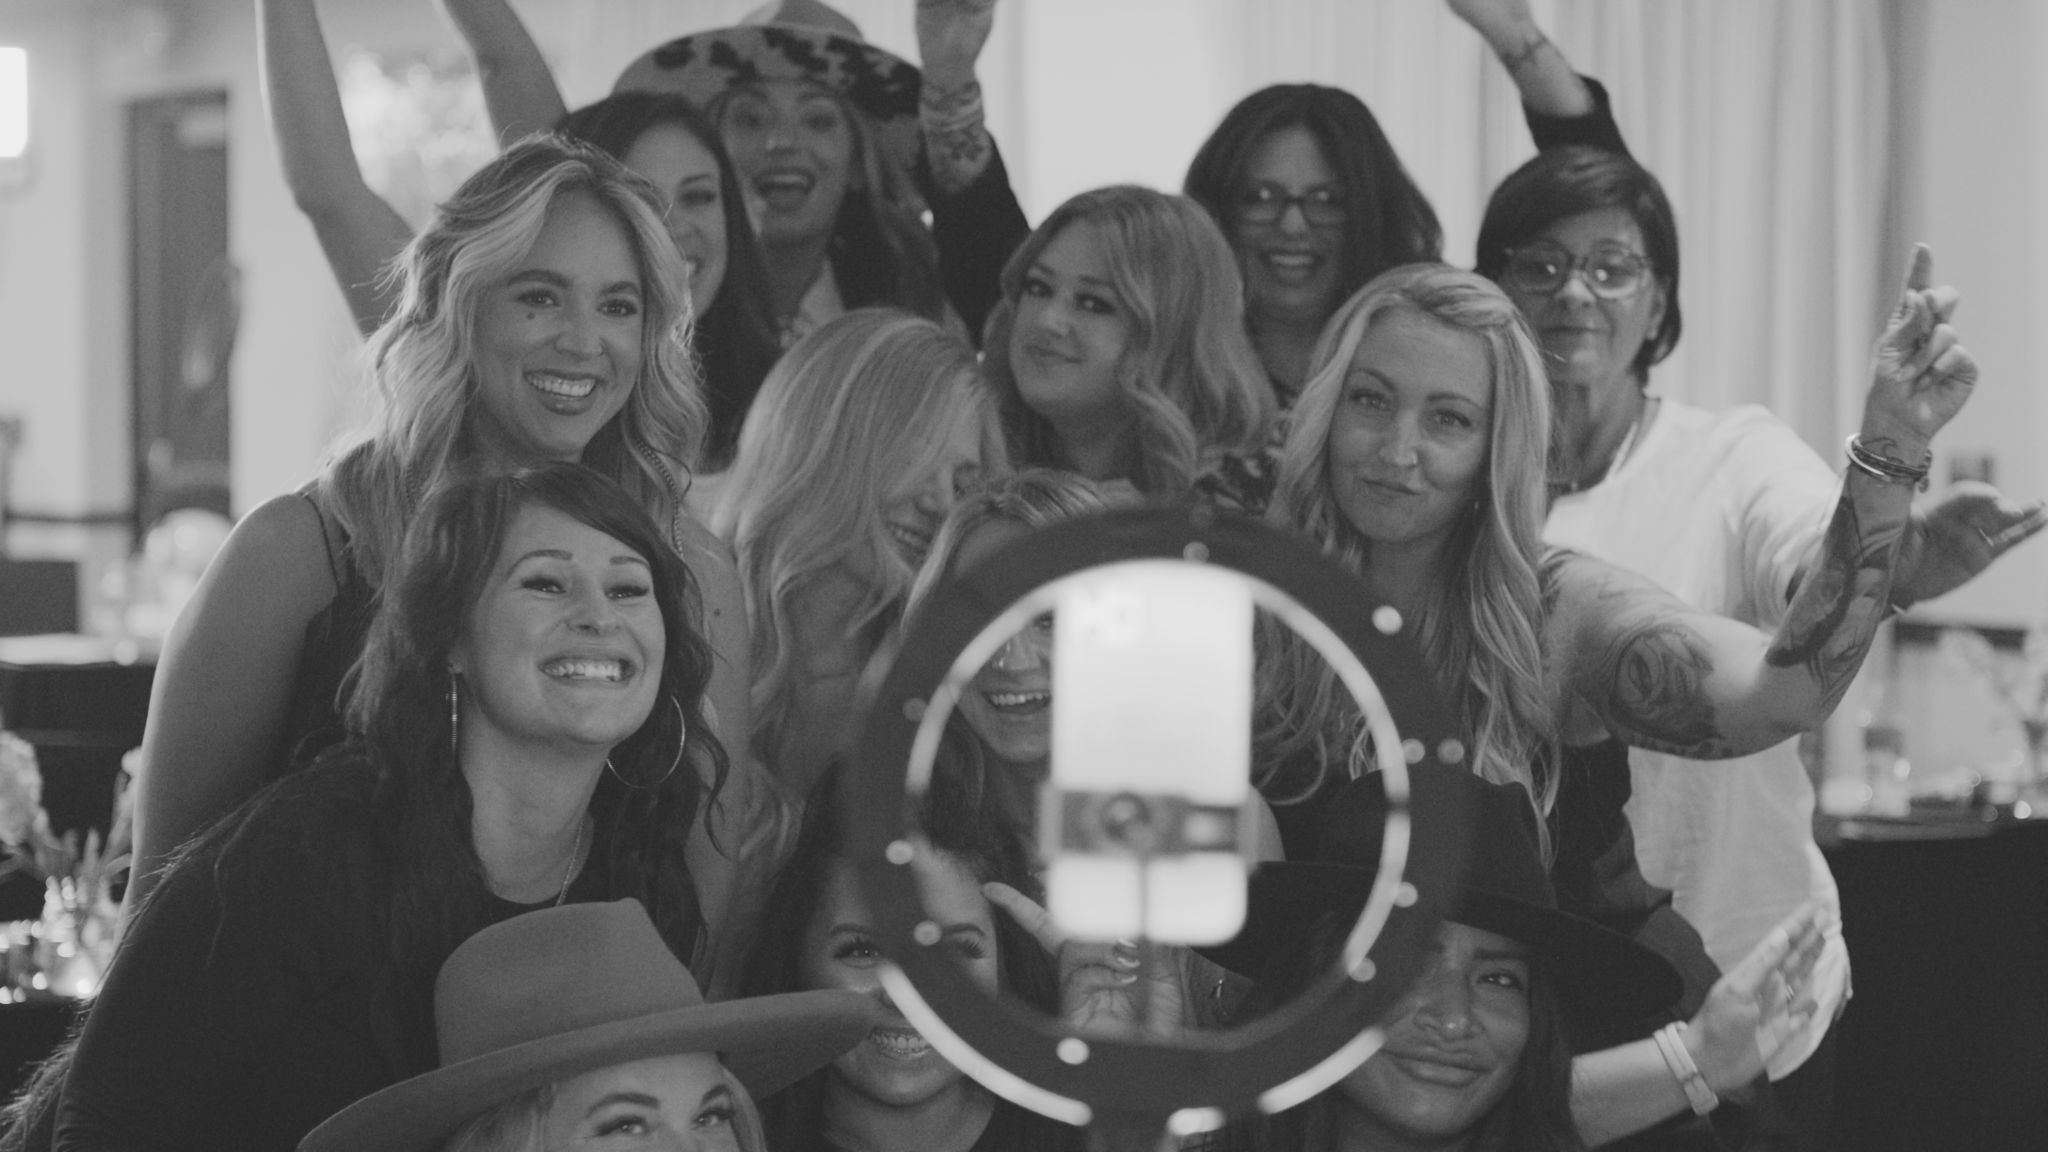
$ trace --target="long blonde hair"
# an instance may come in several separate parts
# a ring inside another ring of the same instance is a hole
[[[642,371],[621,411],[585,446],[582,461],[625,487],[678,541],[683,489],[709,419],[690,342],[692,315],[682,259],[663,223],[658,195],[651,185],[597,149],[556,136],[534,136],[514,145],[466,180],[393,264],[401,292],[394,314],[371,336],[366,353],[377,406],[365,436],[336,460],[316,483],[320,497],[348,535],[354,564],[374,587],[393,559],[419,501],[446,480],[474,471],[474,451],[466,431],[479,387],[474,365],[478,308],[488,292],[511,275],[536,242],[559,198],[578,193],[592,198],[620,223],[637,261],[643,296]]]
[[[942,466],[948,431],[965,419],[982,426],[984,468],[997,469],[1004,457],[992,399],[967,345],[936,323],[895,309],[864,309],[847,313],[797,341],[771,371],[747,416],[712,526],[735,550],[752,630],[754,743],[765,757],[789,713],[796,655],[792,604],[808,582],[833,570],[860,574],[863,594],[844,624],[849,636],[876,636],[893,624],[915,575],[888,533],[884,515],[887,499],[908,477],[929,476]]]
[[[1474,337],[1485,350],[1492,371],[1493,409],[1485,480],[1452,531],[1445,565],[1414,625],[1419,643],[1444,698],[1471,742],[1470,768],[1491,781],[1523,783],[1547,814],[1557,792],[1555,725],[1545,688],[1540,635],[1545,610],[1539,572],[1551,406],[1539,353],[1518,311],[1498,287],[1481,277],[1437,263],[1395,267],[1370,282],[1335,312],[1318,340],[1281,456],[1270,519],[1306,535],[1353,573],[1364,573],[1372,544],[1345,519],[1329,487],[1329,434],[1358,347],[1376,318],[1401,309]],[[1350,695],[1305,641],[1277,629],[1261,672],[1261,751],[1267,768],[1308,753],[1317,765],[1309,780],[1264,781],[1275,804],[1312,795],[1333,763],[1356,774],[1363,766],[1365,730]]]
[[[1117,368],[1122,394],[1133,418],[1130,480],[1142,493],[1169,494],[1187,491],[1212,452],[1253,449],[1264,442],[1278,406],[1269,381],[1245,333],[1242,278],[1229,244],[1208,214],[1191,199],[1136,186],[1116,185],[1078,194],[1053,211],[1008,261],[1001,276],[1002,298],[988,322],[986,367],[1001,399],[1004,424],[1019,464],[1066,466],[1051,424],[1025,404],[1008,358],[1018,305],[1030,267],[1063,230],[1082,221],[1094,225],[1112,283],[1131,320],[1131,342]]]

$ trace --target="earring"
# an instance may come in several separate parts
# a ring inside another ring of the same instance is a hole
[[[459,674],[451,667],[449,674],[446,695],[450,725],[450,734],[449,739],[451,759],[459,760]]]
[[[687,723],[678,698],[672,694],[671,702],[678,718],[678,749],[669,769],[660,777],[650,783],[637,785],[627,781],[616,769],[608,755],[604,765],[622,786],[638,790],[655,788],[665,782],[679,767],[687,742]]]

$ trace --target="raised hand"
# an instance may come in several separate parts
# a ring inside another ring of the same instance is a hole
[[[1687,1028],[1684,1040],[1703,1076],[1718,1094],[1753,1081],[1787,1042],[1806,1028],[1818,1005],[1806,989],[1831,933],[1839,930],[1838,921],[1818,904],[1809,903],[1776,926],[1752,952],[1717,981]]]
[[[1892,602],[1903,606],[1942,595],[1975,577],[2002,555],[2048,526],[2048,502],[2011,500],[1988,483],[1961,480],[1920,509],[1915,507],[1896,570]]]
[[[993,29],[996,0],[917,0],[915,24],[924,81],[942,88],[955,88],[973,80],[975,64]]]
[[[1453,13],[1491,43],[1499,36],[1505,36],[1534,27],[1534,20],[1528,0],[1448,0],[1448,6]]]
[[[1063,1016],[1076,1031],[1084,1034],[1169,1037],[1181,1031],[1188,1017],[1182,973],[1183,950],[1125,942],[1095,943],[1067,939],[1044,908],[1008,884],[992,882],[982,885],[983,894],[1033,936],[1058,967]]]
[[[1875,347],[1872,372],[1873,380],[1864,413],[1862,440],[1867,449],[1907,464],[1919,464],[1929,440],[1961,409],[1978,380],[1978,366],[1948,321],[1959,298],[1952,287],[1932,287],[1932,256],[1926,245],[1916,244],[1901,298]]]

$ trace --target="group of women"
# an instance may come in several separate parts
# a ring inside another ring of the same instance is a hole
[[[285,173],[367,338],[377,419],[314,480],[245,516],[166,643],[145,738],[125,939],[80,1038],[14,1110],[17,1146],[81,1149],[1080,1148],[1081,1134],[1019,1108],[954,1069],[892,1003],[831,796],[863,668],[944,580],[1034,530],[1137,500],[1199,500],[1301,533],[1401,612],[1464,739],[1478,859],[1378,1055],[1317,1100],[1202,1139],[1253,1149],[1580,1148],[1625,1137],[1666,1148],[1715,1134],[1670,1121],[1760,1093],[1811,1056],[1840,1002],[1839,933],[1805,873],[1762,928],[1693,927],[1636,865],[1627,748],[1722,759],[1776,747],[1828,715],[1892,605],[1953,587],[2041,526],[2042,510],[1978,490],[1915,510],[1930,443],[1976,383],[1923,250],[1882,337],[1844,479],[1799,488],[1716,569],[1754,601],[1738,607],[1543,542],[1552,515],[1708,438],[1642,389],[1679,337],[1677,236],[1661,188],[1627,153],[1598,85],[1576,75],[1517,0],[1450,0],[1514,77],[1542,152],[1494,194],[1473,273],[1444,265],[1435,215],[1362,102],[1324,86],[1282,85],[1246,97],[1193,159],[1183,196],[1123,185],[1081,193],[1030,229],[985,125],[974,71],[996,0],[916,0],[921,74],[818,0],[790,0],[649,51],[605,100],[570,113],[506,0],[440,0],[472,48],[505,148],[413,235],[356,171],[313,0],[257,0],[267,87]],[[1007,640],[963,692],[920,823],[919,880],[943,941],[986,988],[1082,1020],[1128,992],[1153,954],[1062,941],[1044,927],[1031,827],[1050,755],[1052,621]],[[1367,724],[1337,678],[1299,638],[1261,631],[1252,758],[1269,840],[1240,946],[1172,960],[1220,993],[1182,1015],[1223,1022],[1303,988],[1370,888],[1378,794]],[[1709,470],[1801,453],[1754,415]],[[1659,859],[1724,861],[1733,848],[1658,843]]]

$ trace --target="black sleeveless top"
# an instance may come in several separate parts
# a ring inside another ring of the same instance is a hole
[[[340,694],[346,675],[361,654],[376,606],[376,593],[355,564],[348,535],[308,490],[299,493],[319,516],[329,567],[337,588],[336,596],[308,622],[301,645],[286,715],[286,724],[269,764],[275,765],[273,779],[289,775],[311,764],[322,752],[342,742],[345,732]]]

